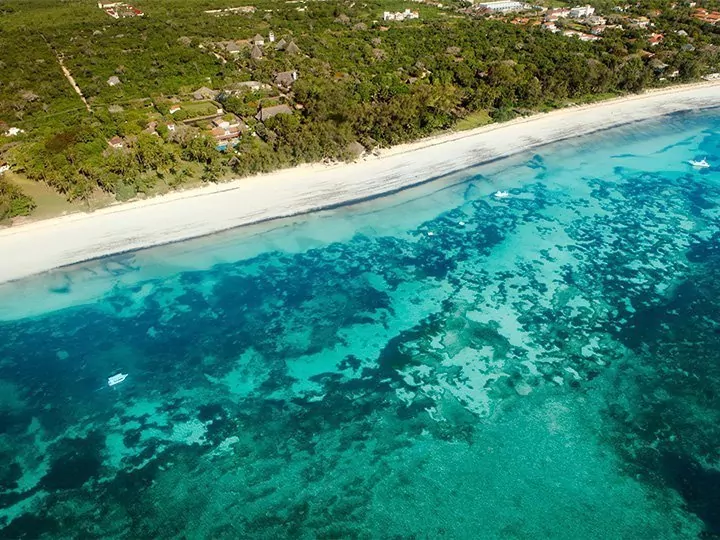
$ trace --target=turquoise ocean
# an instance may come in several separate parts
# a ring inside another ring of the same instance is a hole
[[[720,537],[720,111],[668,116],[541,147],[532,152],[458,172],[394,195],[354,205],[89,262],[0,286],[0,538],[377,539],[675,539]],[[694,169],[687,160],[708,159],[711,168]],[[110,388],[107,378],[120,372],[129,376]],[[12,254],[2,254],[1,264],[12,264]]]

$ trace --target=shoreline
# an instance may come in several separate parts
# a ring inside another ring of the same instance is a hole
[[[655,90],[580,106],[573,106],[461,132],[449,132],[382,150],[377,154],[349,164],[311,164],[186,190],[137,201],[117,204],[91,212],[80,212],[0,229],[0,252],[6,255],[0,269],[0,283],[16,280],[53,269],[115,254],[195,238],[238,227],[355,203],[393,193],[472,166],[493,161],[548,144],[674,113],[720,106],[720,80]]]

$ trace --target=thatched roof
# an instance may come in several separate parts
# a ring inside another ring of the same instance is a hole
[[[298,54],[301,52],[299,47],[293,42],[295,41],[291,41],[284,50],[289,54]]]
[[[298,76],[296,71],[287,71],[285,72],[280,72],[275,75],[275,83],[280,86],[289,87],[297,80]]]
[[[290,114],[294,111],[286,104],[278,105],[275,106],[262,108],[257,114],[255,118],[260,121],[264,121],[275,116],[279,114]]]

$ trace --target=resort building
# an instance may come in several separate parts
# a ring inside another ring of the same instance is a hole
[[[287,105],[283,104],[270,107],[264,107],[256,114],[255,118],[260,121],[263,122],[270,118],[280,114],[292,114],[292,109]]]
[[[258,81],[246,81],[244,82],[234,83],[223,91],[223,95],[235,95],[244,91],[248,91],[257,92],[263,90],[271,90],[272,87],[268,84],[262,83]]]
[[[640,16],[642,17],[638,17],[631,19],[630,18],[630,22],[629,26],[633,28],[647,28],[650,24],[650,20],[646,17]]]
[[[124,147],[124,143],[123,139],[118,136],[115,136],[109,140],[108,143],[110,147],[117,149],[121,149]]]
[[[241,48],[237,43],[233,42],[229,42],[225,45],[225,49],[228,53],[233,54],[239,54],[241,50]]]
[[[228,145],[235,146],[239,141],[240,136],[248,130],[247,125],[234,115],[229,115],[223,118],[217,118],[212,121],[212,125],[211,134],[217,142],[217,149],[222,151],[227,149]]]
[[[599,26],[603,25],[603,26],[607,24],[607,20],[603,17],[595,15],[590,15],[592,16],[588,16],[584,22],[588,25],[593,26]]]
[[[575,37],[582,41],[586,41],[587,42],[592,41],[596,41],[601,38],[597,37],[599,36],[584,33],[573,30],[565,30],[562,34],[568,37]]]
[[[520,2],[509,0],[499,0],[501,1],[486,2],[477,4],[478,7],[494,13],[504,13],[526,9],[526,4]]]
[[[577,18],[588,17],[594,14],[595,9],[589,5],[584,6],[574,7],[570,10],[569,16],[572,18]]]
[[[258,60],[262,59],[263,55],[262,50],[259,45],[253,45],[252,49],[251,50],[250,57],[254,60]]]
[[[648,43],[649,42],[651,46],[656,46],[661,43],[664,39],[664,34],[652,33],[648,39]]]
[[[720,12],[716,11],[709,11],[703,8],[699,8],[694,11],[693,17],[698,20],[714,25],[720,21]]]
[[[545,21],[550,22],[555,22],[561,18],[565,18],[569,17],[570,13],[570,9],[558,8],[553,9],[549,9],[545,14]]]
[[[419,13],[416,11],[412,11],[409,9],[407,9],[403,12],[387,12],[387,11],[383,13],[383,21],[401,21],[415,19],[419,19]]]
[[[253,14],[257,9],[253,6],[242,6],[240,7],[236,7],[220,9],[207,10],[204,12],[208,14],[219,15],[227,15],[232,13]]]
[[[210,100],[214,99],[219,93],[207,87],[202,87],[193,92],[193,99],[197,101]]]
[[[97,7],[104,11],[110,16],[115,19],[129,17],[144,16],[143,12],[133,6],[123,2],[105,3],[99,2]]]
[[[297,71],[292,71],[280,72],[275,75],[275,82],[279,87],[290,88],[294,82],[298,79],[298,75]]]

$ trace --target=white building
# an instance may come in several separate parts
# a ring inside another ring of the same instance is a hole
[[[7,130],[6,135],[11,136],[15,136],[25,132],[21,129],[16,127],[11,127]]]
[[[407,9],[403,12],[383,12],[383,21],[401,21],[415,19],[419,19],[419,13],[416,11],[412,11],[409,9]]]
[[[565,30],[562,34],[568,37],[574,37],[582,41],[596,41],[601,38],[597,36],[580,32],[573,30]]]
[[[594,14],[595,9],[589,5],[585,5],[587,6],[583,6],[573,7],[570,11],[570,17],[575,18],[588,17]]]
[[[499,1],[487,2],[476,4],[481,8],[488,10],[492,12],[504,13],[514,11],[518,11],[522,10],[526,8],[525,4],[517,1],[509,0],[501,0]]]
[[[4,162],[0,162],[0,174],[2,174],[10,170],[10,166],[6,163]]]

